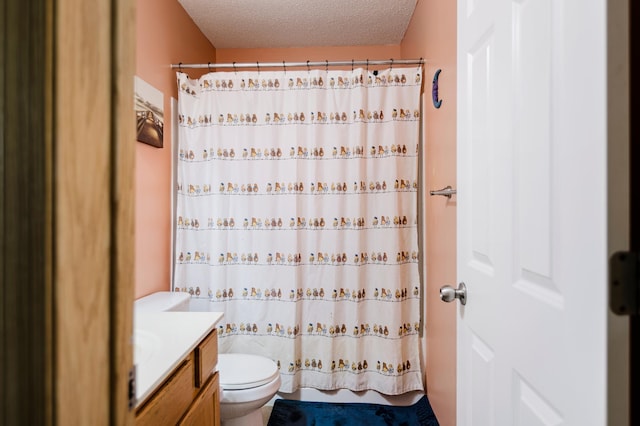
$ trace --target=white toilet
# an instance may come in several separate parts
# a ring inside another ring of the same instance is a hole
[[[219,372],[222,391],[220,402],[220,414],[222,426],[263,426],[263,421],[261,409],[278,391],[281,381],[279,372],[276,363],[265,357],[257,355],[231,353],[219,354],[217,368]]]
[[[219,353],[217,367],[220,379],[220,410],[221,426],[263,426],[261,408],[274,397],[280,386],[281,380],[277,364],[269,358],[257,355],[230,353],[225,354]],[[185,293],[165,292],[158,292],[135,300],[135,311],[189,311],[189,294]]]

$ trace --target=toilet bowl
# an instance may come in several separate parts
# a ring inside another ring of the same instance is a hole
[[[263,426],[261,409],[278,391],[281,381],[279,371],[276,363],[265,357],[257,355],[231,353],[219,354],[217,367],[219,374],[222,391],[220,399],[220,409],[221,425],[226,426]]]
[[[261,408],[274,397],[280,386],[281,381],[279,371],[276,363],[270,359],[259,355],[232,353],[219,353],[218,358],[217,369],[220,380],[220,412],[221,426],[263,426]],[[186,293],[158,292],[135,300],[135,311],[188,311],[190,296]]]

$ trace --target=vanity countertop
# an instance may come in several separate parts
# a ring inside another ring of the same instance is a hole
[[[134,312],[134,335],[133,339],[134,351],[134,361],[136,372],[136,407],[144,402],[150,395],[193,350],[201,340],[214,330],[217,323],[223,316],[223,312]]]

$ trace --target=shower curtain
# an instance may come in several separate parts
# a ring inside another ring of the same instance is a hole
[[[212,309],[225,312],[218,330],[220,351],[262,354],[278,362],[282,380],[281,392],[292,392],[299,388],[373,390],[392,395],[423,389],[419,350],[421,288],[418,269],[417,178],[422,68],[340,71],[316,70],[269,72],[212,72],[195,81],[182,72],[177,73],[179,92],[179,143],[175,273],[173,289],[211,300]]]

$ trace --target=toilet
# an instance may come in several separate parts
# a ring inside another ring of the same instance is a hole
[[[277,364],[268,358],[257,355],[232,353],[218,354],[218,369],[222,391],[220,402],[220,409],[221,425],[226,426],[263,426],[263,419],[261,409],[267,402],[271,400],[278,390],[281,382]]]
[[[263,426],[261,408],[275,396],[281,384],[281,380],[277,364],[269,358],[258,355],[235,353],[219,353],[217,367],[220,380],[220,410],[221,426]],[[134,312],[183,311],[188,311],[190,298],[189,293],[171,292],[157,292],[136,300]]]

